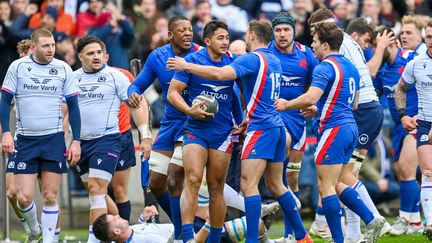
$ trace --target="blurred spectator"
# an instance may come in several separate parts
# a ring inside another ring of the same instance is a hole
[[[282,11],[288,11],[292,9],[293,7],[293,1],[291,0],[259,0],[260,4],[259,4],[257,9],[258,13],[257,17],[260,19],[264,19],[271,20],[276,16],[276,14]]]
[[[246,45],[245,41],[241,40],[234,40],[229,46],[229,51],[233,53],[238,56],[242,56],[242,55],[246,54]]]
[[[193,29],[193,42],[203,46],[205,45],[202,38],[203,30],[205,25],[210,21],[215,19],[216,18],[212,16],[211,11],[211,5],[208,0],[199,0],[198,5],[197,3],[195,14],[191,20]]]
[[[322,8],[327,8],[327,6],[325,4],[324,0],[312,0],[313,7],[313,11],[315,11]]]
[[[77,17],[76,30],[76,36],[79,38],[86,34],[90,28],[96,27],[100,27],[107,23],[110,18],[110,13],[106,12],[102,12],[105,4],[104,0],[88,0],[88,4],[89,4],[87,12],[78,13]]]
[[[259,7],[262,0],[250,0],[246,1],[242,0],[233,0],[232,3],[237,6],[245,10],[248,14],[250,19],[254,19],[257,18],[258,14]],[[290,1],[292,0],[287,0]],[[277,1],[279,0],[275,0]],[[284,1],[286,0],[282,0]]]
[[[395,11],[393,4],[391,0],[382,0],[381,3],[381,11],[379,16],[379,20],[380,24],[389,27],[395,28],[395,33],[399,33],[400,29],[401,16],[399,12]]]
[[[126,17],[119,12],[115,4],[109,1],[106,7],[110,15],[109,22],[101,27],[95,26],[89,30],[89,34],[94,35],[100,39],[106,44],[107,50],[109,54],[112,58],[109,59],[108,63],[110,66],[117,67],[129,70],[129,53],[128,51],[132,44],[134,40],[134,31],[132,25],[128,21]]]
[[[37,9],[33,8],[30,3],[27,7],[24,13],[17,17],[17,18],[12,25],[10,29],[12,36],[18,40],[26,39],[30,39],[32,34],[35,29],[29,28],[27,26],[30,16],[36,13]],[[46,29],[53,33],[54,37],[60,32],[56,32],[57,9],[51,6],[47,6],[44,11],[42,16],[41,23],[41,27]]]
[[[312,42],[312,38],[310,28],[308,24],[307,25],[307,20],[310,16],[313,8],[311,0],[295,0],[294,3],[294,7],[289,12],[294,19],[296,20],[295,23],[296,24],[295,29],[296,29],[295,36],[296,41],[300,42],[300,43],[305,45],[310,46]]]
[[[380,25],[379,19],[379,15],[381,7],[381,1],[379,0],[364,0],[361,12],[361,17],[365,18],[372,23],[376,25]]]
[[[0,63],[0,85],[2,84],[8,67],[11,62],[18,58],[16,51],[16,42],[11,38],[9,29],[12,24],[12,17],[11,15],[12,11],[11,6],[8,1],[0,2],[0,45],[2,52],[2,57]]]
[[[342,28],[345,28],[347,24],[348,15],[349,15],[348,9],[348,5],[347,0],[332,0],[330,1],[329,2],[329,7],[332,11],[334,15],[335,20],[337,25]]]
[[[68,35],[62,32],[61,32],[55,36],[56,45],[56,49],[55,58],[65,61],[70,67],[71,65],[72,70],[76,70],[80,68],[81,66],[80,62],[78,60],[77,54],[75,50],[73,36]]]
[[[27,5],[29,5],[30,1],[31,0],[13,0],[12,3],[12,19],[15,19],[20,15],[26,10]],[[37,12],[37,5],[33,4],[33,7],[35,7]]]
[[[132,18],[136,35],[139,38],[144,33],[148,26],[150,21],[154,18],[155,18],[161,15],[160,14],[157,8],[156,1],[157,0],[141,0],[138,5],[134,5],[133,10],[134,8],[134,13]]]
[[[380,135],[374,143],[374,146],[368,151],[368,155],[363,164],[360,171],[360,178],[370,195],[375,204],[379,204],[385,202],[395,199],[399,197],[399,185],[394,178],[394,176],[390,161],[391,142],[386,140]]]
[[[176,16],[184,16],[188,18],[188,19],[192,19],[193,16],[195,12],[195,8],[196,0],[178,0],[176,4],[171,6],[171,7],[166,10],[165,13],[168,17],[169,18]]]
[[[232,0],[211,0],[210,2],[212,6],[212,15],[216,17],[217,19],[222,21],[226,23],[229,27],[230,40],[242,39],[244,34],[248,28],[249,22],[248,15],[246,11],[232,4]]]
[[[30,19],[30,21],[28,27],[31,29],[36,29],[41,27],[41,23],[43,12],[44,12],[46,7],[49,6],[54,7],[57,11],[57,16],[56,31],[61,32],[63,32],[69,35],[74,35],[75,33],[75,24],[73,18],[70,14],[64,12],[64,0],[49,0],[45,1],[41,8],[40,12],[33,15]]]

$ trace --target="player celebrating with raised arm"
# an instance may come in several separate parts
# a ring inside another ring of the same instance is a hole
[[[226,207],[223,193],[228,166],[231,159],[232,143],[230,134],[233,129],[233,117],[231,113],[235,111],[236,124],[242,123],[242,111],[233,87],[235,80],[229,79],[222,81],[208,80],[184,71],[178,71],[173,77],[168,92],[168,101],[176,108],[189,116],[185,126],[185,132],[183,140],[183,154],[185,174],[185,183],[181,198],[182,225],[183,241],[186,242],[194,238],[193,229],[193,223],[198,201],[198,194],[205,166],[207,170],[206,175],[210,197],[209,209],[211,226],[208,242],[219,242],[225,218]],[[232,63],[234,59],[231,53],[227,52],[229,41],[228,26],[220,21],[211,21],[204,27],[203,38],[207,47],[187,56],[185,60],[192,63],[221,67]],[[212,96],[219,104],[218,112],[214,116],[200,109],[201,103],[192,104],[192,108],[188,104],[196,97],[203,94]],[[181,94],[187,86],[190,102],[185,102]],[[210,121],[203,120],[210,116]]]
[[[282,183],[282,163],[285,159],[285,134],[283,121],[273,105],[279,94],[281,71],[280,61],[267,49],[268,44],[272,38],[272,29],[269,23],[262,21],[252,21],[246,33],[246,46],[251,52],[238,58],[230,65],[222,67],[204,66],[186,62],[183,58],[170,58],[167,62],[169,69],[184,70],[209,80],[231,80],[240,79],[243,87],[243,93],[247,106],[247,119],[248,123],[247,134],[242,153],[241,186],[245,199],[245,207],[247,222],[247,242],[258,242],[258,228],[260,215],[261,199],[257,186],[260,178],[264,173],[268,190],[276,197],[285,215],[291,219],[297,241],[312,242],[311,238],[307,235],[296,207],[296,203],[292,195]]]
[[[431,98],[432,84],[432,20],[429,20],[425,29],[425,42],[428,50],[422,53],[413,60],[407,64],[401,78],[395,91],[395,100],[401,122],[405,129],[409,131],[417,128],[417,151],[418,159],[422,174],[421,193],[421,201],[424,213],[427,223],[423,233],[429,240],[432,240],[432,205],[431,201],[432,197],[432,143],[432,131],[431,127],[432,119],[432,102]],[[418,98],[418,119],[409,116],[407,109],[407,93],[411,84],[415,84]]]
[[[270,43],[269,48],[276,57],[281,61],[282,73],[279,97],[289,100],[297,97],[306,92],[307,89],[310,84],[313,70],[318,63],[311,49],[299,43],[294,41],[295,33],[295,21],[292,16],[285,12],[280,12],[272,21],[274,40]],[[299,110],[288,110],[280,113],[286,129],[291,139],[291,143],[286,145],[289,152],[289,156],[284,164],[284,169],[286,168],[286,176],[284,171],[284,178],[295,195],[299,198],[298,178],[301,166],[302,159],[306,143],[306,125],[305,118]],[[292,228],[287,219],[284,219],[285,223],[285,238],[292,234]]]
[[[161,123],[160,129],[152,147],[149,161],[150,169],[150,187],[159,204],[169,217],[174,225],[175,231],[175,239],[179,239],[182,225],[180,209],[180,196],[182,191],[184,176],[181,146],[182,135],[184,123],[187,119],[186,115],[173,107],[170,103],[166,102],[164,113],[164,117]],[[198,50],[199,46],[192,43],[193,34],[190,20],[182,16],[176,16],[169,20],[168,29],[169,27],[168,36],[170,43],[154,50],[149,56],[142,70],[128,89],[129,103],[133,108],[139,106],[139,102],[142,98],[141,95],[153,82],[157,77],[162,87],[162,97],[166,100],[169,85],[175,71],[166,70],[166,62],[169,57],[180,56],[185,56]],[[185,91],[182,95],[185,100],[189,99]],[[167,191],[168,186],[169,194]]]
[[[314,70],[311,86],[307,92],[296,99],[288,101],[283,99],[278,99],[275,104],[277,110],[298,109],[306,109],[311,106],[317,104],[319,121],[319,140],[315,156],[315,161],[317,165],[317,172],[319,189],[322,200],[322,206],[331,231],[333,240],[337,243],[345,242],[341,226],[341,209],[339,199],[348,207],[359,215],[367,225],[367,237],[371,242],[375,242],[385,221],[381,216],[374,215],[359,198],[358,193],[338,179],[345,170],[350,170],[346,165],[355,147],[358,133],[352,110],[358,103],[358,95],[359,75],[353,64],[338,52],[343,40],[343,32],[333,23],[321,23],[316,25],[313,40],[312,47],[317,58],[322,61]]]
[[[68,160],[72,163],[76,163],[80,158],[80,130],[81,122],[77,99],[77,90],[74,82],[72,69],[64,62],[54,58],[55,48],[55,43],[52,33],[45,29],[38,29],[32,33],[31,44],[34,53],[14,61],[9,68],[2,89],[2,95],[0,113],[3,132],[2,149],[4,153],[13,153],[16,148],[17,152],[16,157],[15,182],[18,206],[30,229],[30,234],[33,239],[37,239],[43,234],[43,242],[52,243],[58,218],[58,209],[57,196],[61,181],[61,174],[67,172],[66,159],[66,149],[62,124],[61,105],[62,99],[66,97],[73,135],[73,141],[69,150]],[[42,233],[37,222],[36,206],[33,200],[36,179],[39,172],[41,172],[42,196],[43,200],[42,223]],[[14,97],[16,101],[17,117],[17,145],[15,149],[13,139],[9,129],[10,108],[11,102]]]

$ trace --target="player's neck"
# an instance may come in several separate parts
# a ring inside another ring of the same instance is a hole
[[[214,61],[220,61],[222,60],[222,56],[224,55],[213,52],[210,48],[207,48],[208,52],[209,55],[213,62]]]
[[[49,63],[50,62],[44,62],[40,61],[34,53],[33,54],[32,52],[31,57],[33,60],[35,62],[39,64],[45,65]]]
[[[268,46],[268,44],[260,43],[251,43],[250,51],[252,52],[258,49],[263,48],[267,48]]]
[[[339,54],[339,51],[334,50],[330,50],[323,55],[325,57],[322,59],[325,59],[329,57],[331,55],[335,55]]]
[[[133,231],[129,226],[127,230],[123,235],[122,233],[122,237],[118,237],[120,238],[115,241],[117,242],[125,242],[132,236],[133,232]]]
[[[174,44],[171,44],[173,51],[176,56],[182,56],[188,52],[188,50],[185,50],[181,48]]]
[[[293,43],[286,48],[279,48],[276,44],[276,48],[282,53],[288,54],[292,54],[294,50],[294,45]]]

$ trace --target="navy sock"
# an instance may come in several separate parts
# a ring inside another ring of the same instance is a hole
[[[165,192],[164,194],[158,197],[156,197],[156,199],[158,203],[168,216],[173,223],[171,210],[170,203],[170,197],[168,192]]]
[[[119,216],[124,219],[128,221],[130,221],[131,208],[131,204],[129,200],[128,201],[121,203],[116,203],[119,212]]]
[[[367,207],[361,199],[359,195],[355,190],[350,187],[347,187],[340,195],[340,201],[346,206],[359,216],[366,224],[370,223],[373,219],[374,218],[373,214]]]
[[[207,243],[219,243],[221,241],[222,227],[218,228],[210,227],[210,232],[208,236]]]
[[[338,198],[336,194],[322,198],[322,207],[324,214],[332,235],[333,240],[337,243],[342,243],[344,242],[344,238],[342,230],[341,221],[342,213],[340,203]]]
[[[254,196],[245,197],[244,199],[245,203],[245,207],[246,221],[247,227],[246,242],[251,243],[258,243],[258,238],[259,234],[258,233],[259,225],[260,213],[256,213],[261,211],[261,199],[260,195],[252,195]]]
[[[193,224],[186,224],[182,225],[183,242],[185,243],[190,240],[194,239],[194,237]]]
[[[175,239],[178,239],[181,234],[182,224],[180,206],[180,196],[171,196],[170,198],[170,202],[172,217],[172,222],[174,226],[174,235]]]
[[[306,232],[305,230],[299,213],[294,199],[292,195],[288,190],[287,192],[278,197],[277,199],[281,208],[282,208],[284,215],[290,220],[295,236],[296,240],[300,240],[304,238],[306,236]]]

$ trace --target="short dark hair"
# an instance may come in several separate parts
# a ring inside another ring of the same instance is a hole
[[[328,19],[334,19],[334,17],[333,12],[329,9],[325,8],[321,8],[312,13],[312,14],[308,20],[309,27],[321,21]]]
[[[256,21],[251,21],[249,27],[249,31],[253,31],[256,35],[257,39],[261,42],[265,44],[267,44],[272,40],[273,36],[273,30],[270,22],[269,21],[261,20],[254,20]]]
[[[182,21],[183,20],[191,22],[190,21],[190,20],[184,16],[175,16],[171,18],[170,17],[168,24],[168,29],[169,31],[173,31],[173,28],[174,30],[176,24],[178,21]]]
[[[227,31],[228,31],[228,26],[224,22],[217,20],[213,20],[209,22],[208,22],[205,26],[203,30],[203,38],[211,38],[214,34],[217,29],[221,28]]]
[[[327,42],[329,45],[331,50],[335,50],[339,51],[341,44],[342,46],[343,38],[343,31],[334,23],[319,23],[315,25],[315,30],[314,34],[317,34],[318,38],[319,39],[321,43],[323,43]]]
[[[36,43],[38,43],[40,37],[53,37],[53,34],[48,30],[44,28],[40,28],[36,30],[31,34],[31,42]]]
[[[94,221],[93,226],[93,233],[96,238],[102,241],[109,241],[114,240],[110,238],[109,229],[109,224],[107,218],[107,214],[103,214],[100,216]]]
[[[104,44],[100,39],[95,36],[91,35],[86,35],[78,40],[77,45],[77,52],[80,53],[85,47],[86,46],[93,43],[97,43],[98,44],[103,48]]]
[[[366,19],[362,18],[355,18],[351,20],[346,28],[346,33],[348,33],[350,35],[355,32],[360,35],[364,35],[364,34],[368,33],[372,36],[373,30],[374,32],[372,25],[368,23]]]

